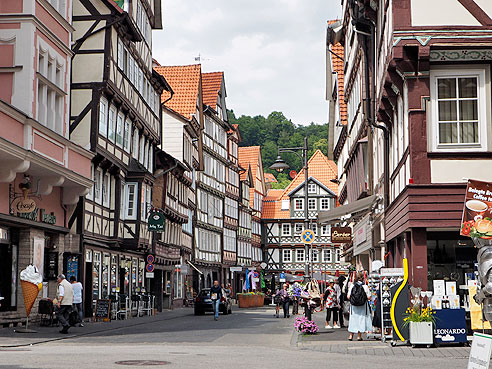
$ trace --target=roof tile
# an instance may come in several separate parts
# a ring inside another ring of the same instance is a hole
[[[222,84],[223,76],[223,72],[212,72],[208,73],[202,73],[202,83],[203,99],[203,103],[211,107],[215,110],[217,110],[217,104],[218,94],[221,88]]]
[[[196,65],[174,66],[160,66],[154,67],[154,70],[165,78],[173,90],[174,94],[171,99],[165,103],[166,107],[174,111],[183,117],[188,120],[192,120],[192,114],[195,114],[197,109],[197,102],[199,90],[201,71],[201,64],[194,64]],[[161,102],[166,101],[172,95],[167,91],[163,91],[161,98]]]

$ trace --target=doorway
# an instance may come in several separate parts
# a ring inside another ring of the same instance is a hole
[[[12,310],[12,246],[8,244],[0,244],[0,297],[3,298],[0,302],[0,311],[8,311]]]
[[[93,281],[93,269],[92,262],[86,262],[85,265],[84,296],[84,312],[86,317],[92,317],[93,313],[92,308],[92,303],[93,297],[92,295],[93,291],[92,287]]]

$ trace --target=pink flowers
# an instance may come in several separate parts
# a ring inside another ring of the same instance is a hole
[[[316,334],[319,330],[318,326],[314,323],[314,321],[309,320],[305,317],[299,317],[295,319],[294,327],[298,333],[299,332],[306,334]]]

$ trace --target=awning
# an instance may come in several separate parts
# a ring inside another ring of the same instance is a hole
[[[357,213],[361,211],[369,209],[375,203],[380,199],[380,195],[371,195],[371,196],[361,199],[346,205],[340,206],[330,210],[326,211],[320,211],[318,214],[318,222],[322,224],[338,220],[343,216],[350,214]]]
[[[196,271],[200,274],[203,275],[203,272],[202,272],[193,264],[188,260],[185,261]]]

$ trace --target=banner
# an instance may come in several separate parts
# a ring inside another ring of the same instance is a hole
[[[461,229],[460,234],[464,236],[475,238],[492,239],[492,183],[484,182],[473,180],[468,180],[462,217]]]

